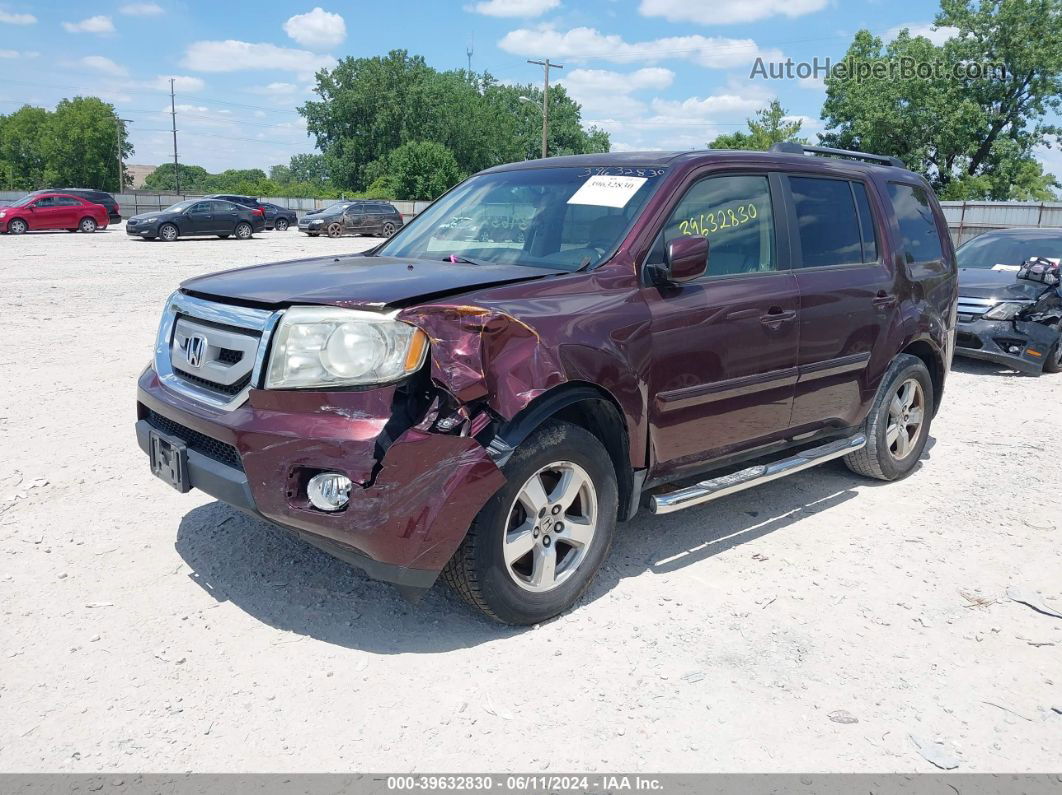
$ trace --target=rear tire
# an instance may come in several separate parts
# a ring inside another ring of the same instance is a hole
[[[867,477],[889,481],[901,479],[911,473],[917,464],[927,442],[934,403],[933,384],[925,364],[917,357],[901,353],[894,359],[886,373],[863,427],[868,442],[865,447],[844,457],[845,464],[852,471]]]
[[[179,236],[179,231],[175,225],[170,223],[165,223],[158,229],[158,238],[165,242],[173,242],[177,240]]]
[[[289,228],[289,224],[287,220],[283,219],[278,219],[275,223],[274,229],[277,231],[285,232]]]
[[[395,234],[396,228],[393,222],[386,222],[382,228],[382,236],[388,238]]]
[[[521,444],[503,469],[508,482],[486,503],[472,524],[464,540],[442,573],[443,579],[469,603],[497,621],[528,626],[546,620],[571,607],[589,585],[610,548],[617,518],[618,492],[615,469],[606,450],[598,438],[579,426],[553,420],[542,427]]]
[[[97,222],[92,217],[84,217],[79,223],[78,229],[82,232],[87,233],[94,233],[97,229]]]
[[[241,222],[235,228],[234,233],[237,239],[242,240],[246,240],[251,238],[253,233],[253,228],[249,223]]]

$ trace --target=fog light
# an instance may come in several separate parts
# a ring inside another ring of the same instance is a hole
[[[332,512],[340,510],[348,504],[352,483],[350,479],[342,474],[331,472],[316,474],[309,481],[307,487],[307,495],[310,502],[315,508],[324,511]]]

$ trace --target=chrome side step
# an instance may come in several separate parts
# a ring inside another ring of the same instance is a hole
[[[653,514],[667,514],[707,502],[790,475],[861,449],[866,445],[866,436],[860,433],[855,435],[806,450],[794,456],[768,464],[753,466],[731,474],[703,481],[694,485],[667,493],[650,495],[649,508]]]

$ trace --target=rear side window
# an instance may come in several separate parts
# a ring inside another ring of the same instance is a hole
[[[863,261],[863,248],[859,219],[850,182],[844,180],[798,177],[790,177],[789,181],[796,213],[802,253],[802,268],[824,267],[859,263]]]
[[[865,185],[860,182],[852,182],[851,185],[856,202],[860,225],[863,248],[863,255],[862,262],[867,263],[878,262],[878,252],[874,219]]]
[[[888,189],[897,219],[905,258],[908,263],[937,261],[944,258],[928,192],[923,187],[897,183],[889,183]]]

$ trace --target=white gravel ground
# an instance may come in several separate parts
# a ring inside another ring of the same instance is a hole
[[[208,239],[165,244],[128,240],[120,226],[95,235],[43,234],[0,238],[3,316],[0,359],[0,771],[575,771],[934,771],[915,743],[932,755],[954,754],[960,771],[1056,771],[1062,768],[1062,621],[1006,598],[1008,585],[1040,592],[1046,604],[1062,610],[1062,418],[1062,376],[1025,379],[983,364],[957,363],[922,466],[907,481],[886,485],[859,479],[837,463],[668,518],[643,515],[622,528],[610,560],[578,608],[538,629],[515,630],[481,619],[440,586],[415,607],[320,552],[195,492],[181,496],[153,478],[133,435],[135,379],[146,362],[162,300],[186,276],[230,266],[367,247],[369,239],[308,239],[296,232],[259,234],[252,242]]]

